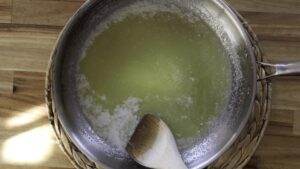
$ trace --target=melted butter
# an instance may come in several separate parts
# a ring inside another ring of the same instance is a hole
[[[99,122],[105,123],[107,117],[111,124],[117,125],[111,122],[116,116],[114,113],[119,113],[115,108],[129,98],[136,98],[135,103],[136,109],[132,110],[139,117],[148,113],[154,114],[162,118],[170,127],[177,139],[195,137],[199,135],[205,128],[208,122],[219,114],[224,108],[228,100],[228,94],[230,87],[231,80],[229,63],[221,42],[217,36],[204,22],[198,21],[192,23],[182,16],[178,14],[169,12],[158,12],[154,15],[135,15],[131,14],[120,21],[112,23],[108,28],[96,36],[92,44],[87,50],[86,55],[80,63],[80,71],[86,78],[89,84],[89,88],[88,92],[79,92],[81,95],[82,102],[87,103],[86,99],[92,97],[94,100],[93,104],[96,104],[101,107],[101,111],[96,111],[96,109],[84,110],[88,118],[95,127],[98,134],[105,138],[110,137],[105,134],[103,127]],[[121,127],[125,130],[133,130],[138,120],[135,119],[130,121],[129,126]],[[110,115],[101,116],[104,112]],[[131,132],[126,132],[128,136]]]

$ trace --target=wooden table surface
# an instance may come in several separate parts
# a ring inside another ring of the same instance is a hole
[[[59,33],[67,20],[85,0],[0,0],[0,169],[62,169],[73,168],[58,146],[52,130],[48,123],[44,99],[44,81],[47,64],[51,51]],[[300,169],[300,77],[286,77],[273,80],[273,98],[270,122],[265,135],[259,148],[247,167],[249,169]],[[267,59],[272,62],[283,62],[300,60],[300,0],[228,0],[232,5],[237,8],[254,29],[260,40]]]

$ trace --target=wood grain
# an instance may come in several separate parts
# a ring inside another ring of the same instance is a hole
[[[273,87],[272,89],[273,91],[272,108],[287,110],[300,110],[300,78],[294,78],[284,77],[286,78],[281,78],[273,79]]]
[[[22,166],[6,165],[0,165],[4,168],[2,169],[70,169],[70,167],[55,167],[39,166]]]
[[[266,168],[263,166],[268,165],[273,165],[272,167],[275,169],[284,168],[289,169],[290,165],[291,167],[295,167],[300,165],[300,146],[299,141],[300,143],[300,137],[290,137],[284,136],[286,137],[270,135],[266,135],[261,143],[260,148],[257,150],[256,155],[260,160],[258,160],[259,166],[261,165],[261,168]],[[277,164],[278,166],[275,165]]]
[[[252,26],[263,25],[270,27],[287,28],[298,27],[299,29],[300,25],[300,17],[299,19],[300,14],[284,13],[277,13],[259,12],[250,12],[240,11],[240,14],[246,18],[248,23],[250,23]]]
[[[0,61],[0,69],[13,70],[30,71],[41,72],[45,72],[52,49],[55,42],[60,31],[60,28],[38,27],[30,27],[19,25],[0,25]]]
[[[300,59],[300,40],[299,42],[283,41],[278,41],[272,40],[274,41],[262,41],[261,43],[263,51],[267,60],[274,63],[285,62],[299,61]]]
[[[300,14],[300,1],[296,0],[227,0],[230,4],[234,6],[238,11],[259,12],[278,13],[279,13]]]
[[[299,41],[300,39],[300,37],[299,28],[282,28],[263,26],[254,26],[253,28],[260,40],[266,40],[283,41]]]
[[[270,121],[271,122],[269,123],[274,124],[281,126],[287,126],[291,127],[293,126],[293,122],[294,110],[278,109],[274,108],[274,105],[271,112]]]
[[[50,54],[59,32],[68,19],[74,12],[85,0],[0,0],[0,69],[6,69],[14,72],[14,77],[15,93],[12,95],[0,94],[0,150],[2,150],[4,143],[10,138],[44,125],[47,125],[47,114],[43,108],[44,102],[44,84],[45,72]],[[300,165],[299,161],[300,157],[300,136],[295,134],[298,129],[299,123],[298,118],[300,107],[300,79],[293,77],[287,77],[272,80],[273,86],[273,102],[270,121],[266,134],[258,150],[246,168],[249,169],[299,169]],[[264,53],[267,59],[271,62],[283,62],[300,60],[300,0],[229,0],[229,3],[236,7],[251,25],[261,41]],[[53,149],[51,154],[45,161],[35,164],[9,164],[0,159],[0,169],[60,169],[73,168],[64,155],[55,144],[55,139],[52,134],[49,139]],[[7,123],[11,118],[33,113],[36,107],[39,110],[38,119],[26,125],[14,127],[8,127]]]
[[[4,94],[11,94],[9,95],[13,94],[13,90],[14,86],[13,82],[14,78],[14,73],[15,72],[11,71],[0,70],[0,95],[1,93]]]
[[[298,110],[294,112],[294,123],[293,130],[294,134],[300,136],[300,110]]]
[[[278,124],[271,122],[270,122],[266,130],[266,135],[270,135],[281,136],[281,137],[286,136],[294,136],[294,134],[295,134],[292,126],[287,126]]]
[[[85,0],[68,0],[64,1],[50,0],[14,0],[13,3],[12,19],[12,23],[23,24],[46,25],[63,26],[69,18],[81,5],[84,1]]]
[[[11,13],[12,4],[11,6],[11,0],[0,0],[0,23],[11,23],[11,18],[12,20]]]
[[[253,28],[258,36],[260,40],[275,40],[280,41],[278,40],[285,41],[299,41],[300,37],[299,32],[300,27],[300,23],[299,21],[300,15],[298,14],[284,14],[280,13],[278,14],[262,12],[242,12],[242,14]]]
[[[42,150],[52,152],[48,155],[43,160],[31,163],[29,158],[29,162],[21,159],[26,159],[33,153],[27,152],[18,152],[22,155],[16,155],[18,160],[12,161],[8,161],[5,157],[5,155],[0,155],[0,168],[5,168],[9,169],[18,168],[24,169],[39,168],[51,169],[74,168],[70,164],[65,156],[56,144],[56,139],[51,127],[48,123],[47,109],[44,102],[44,85],[45,73],[15,72],[15,85],[16,89],[13,96],[4,95],[0,95],[0,153],[7,149],[12,149],[11,145],[7,147],[6,143],[12,140],[16,141],[25,147],[31,145],[33,140],[26,135],[30,136],[30,132],[33,132],[34,139],[41,140],[48,142],[34,145],[37,149],[42,149],[36,152],[43,154]],[[49,135],[46,135],[47,140],[43,140],[45,136],[42,132],[49,132]],[[42,127],[44,129],[40,132],[36,132],[34,131]],[[30,122],[22,121],[22,117],[29,121]],[[17,138],[20,140],[25,142],[18,142]],[[20,151],[24,151],[21,147]]]

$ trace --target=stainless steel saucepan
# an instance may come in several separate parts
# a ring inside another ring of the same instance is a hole
[[[232,78],[230,100],[226,108],[226,112],[220,114],[209,127],[209,129],[191,149],[182,152],[182,156],[189,168],[194,169],[204,168],[218,158],[235,140],[247,122],[253,104],[257,86],[256,66],[259,64],[270,68],[269,74],[266,78],[273,76],[300,74],[300,63],[278,64],[258,63],[255,58],[254,50],[244,27],[234,11],[230,8],[228,4],[222,0],[145,0],[155,4],[162,4],[166,7],[177,8],[184,11],[188,11],[200,17],[207,17],[214,22],[214,30],[221,31],[222,38],[226,39],[228,47],[232,55],[228,59],[231,64]],[[129,158],[124,158],[112,157],[109,152],[113,151],[107,146],[103,140],[92,131],[90,125],[83,115],[78,99],[76,88],[76,66],[83,52],[82,50],[86,44],[89,36],[94,33],[95,27],[117,11],[129,5],[141,0],[89,0],[83,5],[70,20],[62,32],[57,43],[51,59],[52,60],[48,73],[52,80],[47,82],[47,85],[52,85],[51,90],[52,102],[58,115],[58,118],[71,141],[91,160],[103,168],[120,169],[138,169],[143,168]]]

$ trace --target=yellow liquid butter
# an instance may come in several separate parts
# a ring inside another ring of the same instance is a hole
[[[158,12],[150,14],[145,13],[141,15],[130,14],[121,20],[112,23],[104,30],[96,36],[91,45],[87,48],[85,56],[80,62],[79,69],[81,76],[79,83],[83,81],[89,85],[81,85],[79,93],[84,112],[97,134],[109,143],[120,148],[124,147],[142,115],[149,113],[159,116],[168,124],[178,141],[190,138],[195,138],[205,130],[207,123],[223,111],[227,102],[231,79],[228,59],[221,42],[217,35],[207,24],[200,20],[192,22],[179,14],[170,12]]]

